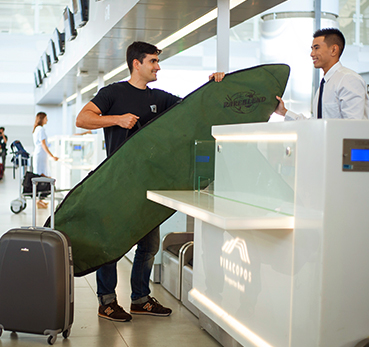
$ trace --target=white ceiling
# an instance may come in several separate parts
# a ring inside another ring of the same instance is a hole
[[[64,81],[51,91],[48,97],[44,98],[43,103],[55,103],[61,101],[67,87],[68,90],[67,96],[71,94],[76,85],[76,72],[78,68],[90,71],[90,76],[84,79],[82,87],[96,79],[98,71],[109,71],[121,64],[124,60],[126,47],[133,38],[137,38],[157,42],[158,28],[163,28],[168,29],[168,20],[176,18],[178,26],[182,18],[189,15],[196,18],[197,12],[201,13],[201,6],[212,4],[216,4],[216,0],[196,2],[195,0],[141,0],[137,6],[132,9],[131,13],[119,22],[82,61],[78,62],[73,70],[66,74]],[[33,35],[38,34],[52,34],[55,28],[61,26],[63,9],[67,6],[71,7],[71,0],[0,0],[0,33]],[[212,22],[191,35],[166,49],[162,56],[162,60],[210,37],[215,35],[216,23]],[[231,16],[232,26],[242,22],[269,6],[273,6],[285,0],[253,0],[244,2]],[[350,41],[350,33],[354,31],[353,13],[355,9],[356,0],[339,0],[340,6],[340,25]],[[160,18],[156,16],[156,22],[145,16],[139,24],[136,19],[146,12],[145,7],[151,3],[161,3]],[[364,16],[363,20],[366,22],[369,0],[361,0],[361,9]],[[175,13],[169,13],[174,7],[180,9]],[[114,78],[117,80],[126,76],[122,74]],[[363,35],[367,34],[364,30]],[[159,32],[163,33],[163,29]]]
[[[204,0],[200,2],[196,0],[140,0],[100,41],[89,53],[70,70],[65,75],[61,81],[47,91],[43,85],[35,99],[41,104],[57,104],[62,102],[64,94],[68,96],[76,92],[77,84],[81,89],[97,79],[99,71],[109,72],[125,62],[125,50],[132,41],[139,40],[150,42],[158,42],[191,22],[207,13],[217,6],[217,0]],[[161,56],[161,60],[168,58],[216,34],[216,20],[213,20],[166,48]],[[236,25],[286,0],[253,0],[244,2],[231,11],[231,26]],[[113,77],[115,81],[127,77],[127,70]],[[83,78],[77,76],[78,69],[88,71],[88,76]],[[84,97],[90,97],[87,93]]]

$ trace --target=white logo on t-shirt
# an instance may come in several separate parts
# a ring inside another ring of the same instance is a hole
[[[157,113],[157,106],[155,105],[150,105],[151,110],[153,113]]]

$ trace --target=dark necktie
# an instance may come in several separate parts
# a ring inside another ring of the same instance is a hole
[[[318,101],[318,107],[317,118],[320,119],[322,118],[322,98],[324,86],[325,81],[323,77],[320,84],[319,98]]]

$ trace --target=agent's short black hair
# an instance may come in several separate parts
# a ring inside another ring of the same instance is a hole
[[[1,130],[5,131],[5,128],[4,127],[0,127],[0,131]]]
[[[133,68],[133,61],[136,59],[142,63],[147,54],[154,54],[159,55],[162,51],[155,46],[146,42],[136,41],[131,44],[127,49],[126,56],[126,60],[130,71],[132,74]]]
[[[329,47],[334,44],[338,45],[339,49],[339,57],[341,57],[345,47],[345,40],[344,36],[341,31],[335,28],[325,28],[316,31],[313,36],[315,38],[319,37],[324,36],[324,42],[326,42]]]

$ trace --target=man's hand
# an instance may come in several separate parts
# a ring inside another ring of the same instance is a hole
[[[209,81],[213,80],[213,78],[215,82],[219,82],[222,81],[225,76],[225,73],[223,72],[218,72],[211,74],[209,77]]]
[[[140,118],[134,114],[128,113],[117,117],[117,125],[123,128],[130,129],[132,129],[138,120]]]
[[[285,107],[283,100],[280,98],[282,97],[276,96],[276,98],[279,102],[279,103],[276,108],[274,112],[279,115],[285,116],[285,115],[287,111],[287,109]]]

